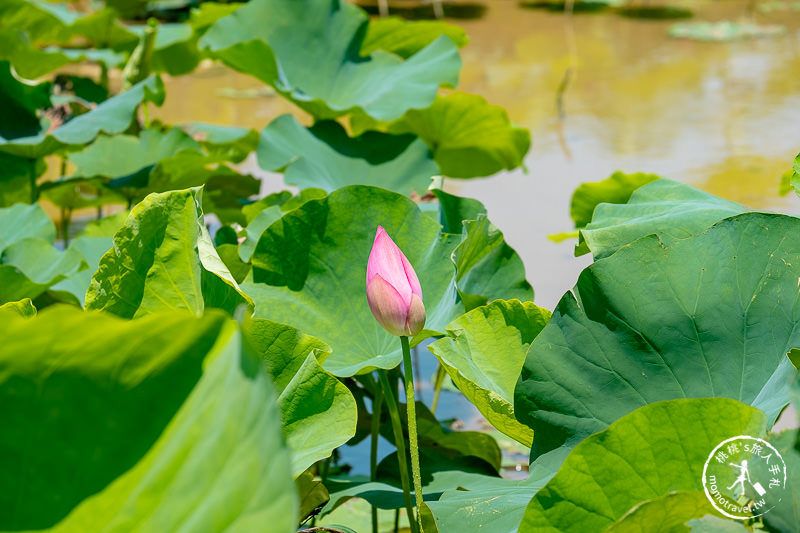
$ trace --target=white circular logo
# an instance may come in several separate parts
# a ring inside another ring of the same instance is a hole
[[[778,450],[764,440],[749,436],[737,436],[723,441],[713,449],[704,465],[702,482],[706,496],[717,510],[725,516],[736,519],[747,519],[763,515],[773,508],[780,502],[786,491],[787,472],[785,463]]]

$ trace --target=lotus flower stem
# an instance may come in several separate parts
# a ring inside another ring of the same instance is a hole
[[[370,461],[370,480],[373,482],[377,481],[377,467],[378,445],[379,432],[381,421],[383,398],[383,387],[378,387],[374,397],[372,411]],[[371,509],[372,521],[372,529],[373,533],[378,533],[378,509],[373,504]]]
[[[437,367],[437,369],[434,380],[434,394],[431,406],[431,410],[432,414],[435,414],[437,409],[440,395],[443,385],[446,372],[440,361]]]
[[[398,462],[403,490],[404,500],[410,526],[412,533],[420,533],[415,515],[411,497],[411,492],[408,474],[409,472],[405,447],[405,439],[397,401],[395,393],[397,391],[396,382],[393,388],[385,370],[378,370],[379,378],[387,408],[389,413],[396,445],[398,458]]]
[[[422,533],[421,517],[420,513],[422,508],[423,498],[421,479],[419,455],[415,403],[415,392],[413,376],[413,370],[408,337],[402,335],[400,338],[402,347],[405,377],[405,384],[407,405],[408,425],[409,443],[411,455],[411,462],[413,481],[416,500],[418,525]]]

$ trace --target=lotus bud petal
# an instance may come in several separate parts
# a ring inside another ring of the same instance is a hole
[[[395,336],[414,336],[423,328],[426,318],[420,283],[414,270],[404,255],[383,228],[379,225],[367,265],[366,286],[367,299],[372,313],[380,325]]]

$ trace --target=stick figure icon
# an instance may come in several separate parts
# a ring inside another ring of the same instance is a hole
[[[743,494],[745,492],[744,485],[745,481],[752,484],[749,473],[748,468],[748,464],[747,460],[743,460],[741,464],[727,463],[730,465],[740,470],[738,476],[732,485],[728,487],[728,491],[732,489],[738,485],[740,486],[740,494]]]

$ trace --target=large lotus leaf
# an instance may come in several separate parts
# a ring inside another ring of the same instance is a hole
[[[263,130],[257,153],[260,167],[269,172],[285,168],[284,182],[301,188],[316,187],[330,192],[345,185],[373,185],[405,194],[409,194],[413,190],[424,193],[430,183],[431,177],[439,173],[439,169],[432,159],[426,145],[413,135],[394,135],[377,132],[367,132],[357,137],[349,137],[343,127],[335,121],[320,121],[307,130],[292,115],[282,115]]]
[[[56,228],[50,218],[39,204],[17,204],[10,207],[0,209],[0,252],[9,245],[20,240],[28,238],[35,238],[42,239],[51,244],[55,241]]]
[[[800,231],[800,220],[789,216],[749,213],[726,219],[696,237],[665,243],[653,234],[638,240],[584,270],[573,292],[563,296],[548,324],[531,345],[515,394],[516,418],[534,428],[536,453],[578,440],[605,427],[628,412],[652,402],[676,398],[723,397],[736,399],[764,410],[771,424],[789,401],[789,381],[796,372],[786,355],[792,347],[800,346],[800,294],[796,288],[800,272],[800,243],[786,237]]]
[[[51,243],[39,238],[26,238],[17,241],[5,248],[0,255],[0,302],[4,303],[27,298],[34,299],[54,285],[88,267],[81,253],[74,249],[68,249],[62,252],[54,247]]]
[[[415,341],[430,335],[443,334],[446,324],[464,312],[453,283],[455,269],[450,257],[461,237],[442,233],[440,225],[424,213],[408,198],[383,189],[363,186],[352,186],[336,190],[325,198],[308,201],[269,226],[259,240],[252,258],[254,268],[241,288],[255,300],[257,317],[292,325],[321,339],[332,347],[333,353],[323,366],[335,375],[344,376],[363,373],[375,368],[394,368],[402,359],[398,339],[387,332],[375,321],[367,305],[365,282],[367,261],[378,225],[382,225],[408,258],[420,279],[427,316],[426,328]]]
[[[607,178],[598,182],[583,183],[576,188],[571,198],[570,215],[575,224],[575,228],[583,228],[592,221],[592,217],[596,207],[602,203],[624,204],[628,202],[634,191],[646,184],[661,178],[656,174],[638,173],[628,174],[618,171]]]
[[[50,94],[52,90],[52,83],[48,82],[37,83],[31,83],[18,79],[12,72],[10,63],[6,61],[0,61],[0,96],[3,101],[3,106],[0,106],[0,141],[39,134],[42,127],[37,112],[38,110],[51,107]]]
[[[460,296],[467,311],[499,298],[518,299],[522,301],[533,300],[535,293],[525,277],[525,269],[521,259],[505,241],[502,232],[488,220],[485,215],[479,215],[476,220],[462,220],[464,241],[454,250],[453,257],[458,273],[456,281]]]
[[[331,374],[322,369],[318,360],[324,360],[330,352],[330,348],[319,340],[303,334],[290,326],[259,319],[254,319],[245,324],[245,330],[253,346],[262,359],[277,388],[283,431],[292,456],[292,473],[296,477],[317,461],[328,457],[334,449],[344,444],[355,434],[357,417],[356,403],[348,388]]]
[[[482,533],[489,530],[495,533],[517,533],[526,508],[534,494],[553,477],[566,456],[565,450],[559,450],[538,458],[531,466],[529,476],[522,480],[516,480],[485,476],[472,475],[464,480],[464,476],[455,477],[445,489],[438,501],[426,502],[440,532],[457,531],[464,533]]]
[[[635,190],[626,204],[602,203],[596,206],[592,220],[580,233],[581,242],[589,247],[578,245],[576,254],[585,253],[590,250],[596,259],[608,256],[621,247],[645,235],[657,234],[664,240],[680,239],[697,234],[724,218],[745,212],[750,209],[740,204],[722,199],[685,184],[665,179],[659,179]]]
[[[130,125],[141,103],[147,101],[160,105],[164,102],[165,95],[163,83],[157,75],[151,76],[122,93],[103,102],[94,109],[71,120],[51,132],[35,134],[10,140],[0,133],[0,151],[31,158],[41,157],[64,147],[81,146],[91,142],[101,133],[112,135],[125,131]]]
[[[469,178],[487,176],[505,169],[513,169],[523,164],[523,159],[530,146],[531,139],[528,130],[512,125],[503,107],[489,105],[482,96],[463,93],[455,93],[445,96],[438,96],[430,107],[410,109],[399,121],[389,126],[389,131],[395,133],[414,133],[426,142],[433,152],[435,161],[445,176],[456,178]]]
[[[282,439],[274,389],[253,354],[243,349],[238,326],[218,312],[197,319],[183,313],[159,314],[133,322],[103,314],[88,314],[73,308],[61,307],[45,311],[33,319],[11,318],[0,321],[0,395],[4,410],[0,444],[4,465],[0,473],[0,529],[70,532],[218,531],[247,532],[268,523],[270,532],[295,531],[297,506],[288,453]]]
[[[94,177],[115,178],[130,175],[144,168],[155,164],[164,159],[174,156],[183,151],[200,152],[200,145],[180,129],[172,128],[165,131],[153,128],[144,130],[137,136],[123,134],[112,136],[101,135],[93,143],[82,150],[68,155],[68,161],[77,167],[72,176],[85,178]],[[114,158],[108,155],[114,153]]]
[[[690,527],[685,525],[688,521],[701,518],[716,512],[710,501],[704,492],[698,491],[674,491],[660,497],[645,501],[636,505],[604,531],[604,533],[637,533],[645,531],[660,532],[688,532]]]
[[[647,513],[650,517],[669,516],[670,523],[684,530],[680,524],[708,513],[698,509],[699,495],[705,496],[703,489],[704,464],[712,450],[726,439],[740,435],[761,436],[766,431],[766,419],[761,411],[733,400],[721,398],[677,399],[644,406],[620,419],[601,432],[593,435],[576,446],[566,459],[556,475],[531,499],[519,530],[564,533],[572,532],[603,531],[631,511],[630,520],[638,512]],[[675,498],[663,498],[674,492],[694,493],[698,496],[684,495]],[[675,518],[681,514],[686,518],[681,522]],[[646,502],[648,508],[637,507]]]
[[[465,32],[461,27],[441,21],[417,21],[409,22],[397,17],[382,17],[370,21],[367,30],[366,35],[361,43],[360,54],[367,57],[377,50],[382,50],[393,53],[406,59],[417,53],[433,42],[441,35],[446,35],[460,48],[466,45],[469,40]]]
[[[249,300],[240,292],[237,284],[216,252],[203,222],[200,188],[150,195],[134,207],[125,224],[114,236],[114,247],[103,256],[90,284],[86,297],[86,310],[102,310],[127,318],[138,317],[164,310],[186,310],[199,314],[207,307],[217,307],[233,313],[240,304],[249,305]]]
[[[457,46],[444,35],[405,61],[395,54],[378,50],[365,59],[359,53],[368,21],[366,14],[354,5],[336,0],[252,0],[232,14],[219,20],[202,38],[199,45],[236,70],[250,74],[271,85],[280,93],[317,118],[331,118],[359,110],[378,120],[391,120],[401,117],[409,108],[427,108],[433,101],[441,84],[456,85],[461,64]]]
[[[384,330],[372,316],[366,300],[366,264],[378,225],[382,225],[403,251],[420,278],[427,315],[426,330],[439,331],[463,309],[457,302],[457,294],[452,282],[454,269],[449,257],[460,240],[458,236],[441,234],[439,225],[420,211],[411,200],[395,193],[372,187],[352,186],[339,189],[323,199],[310,201],[288,213],[268,227],[259,240],[252,258],[254,269],[242,285],[242,289],[256,302],[255,316],[292,325],[303,331],[310,332],[330,345],[334,353],[322,365],[335,375],[344,376],[397,366],[402,359],[399,340]]]
[[[514,390],[530,344],[550,318],[550,312],[529,302],[496,300],[488,305],[474,309],[447,325],[447,336],[431,344],[429,348],[437,357],[456,385],[492,425],[505,434],[527,446],[531,446],[533,439],[533,430],[517,421],[514,414]]]

